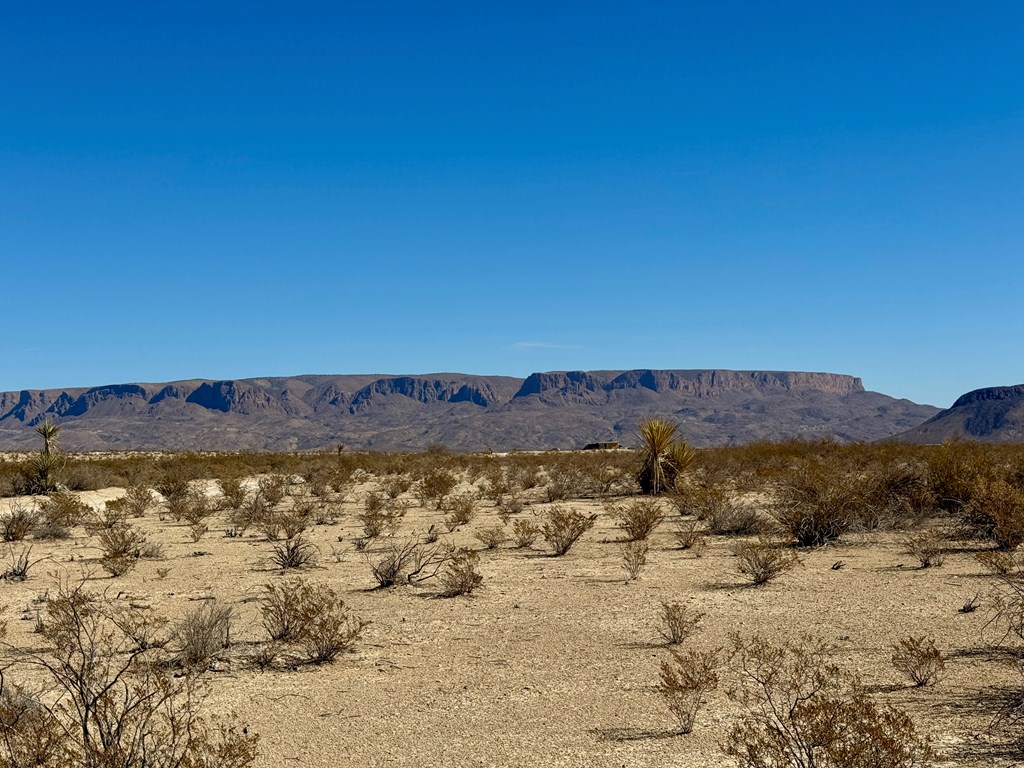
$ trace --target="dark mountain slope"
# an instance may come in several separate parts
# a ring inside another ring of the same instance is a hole
[[[316,375],[221,381],[200,380],[0,393],[0,449],[34,448],[39,440],[32,428],[47,417],[63,424],[62,445],[71,450],[137,449],[296,450],[345,446],[383,450],[415,449],[438,443],[465,450],[569,448],[588,442],[617,440],[631,445],[638,420],[654,414],[679,420],[684,435],[699,446],[798,436],[835,438],[852,441],[882,439],[917,425],[937,412],[936,408],[865,391],[859,378],[825,373],[700,370],[536,372],[525,379],[445,373],[421,375]]]
[[[948,409],[942,411],[920,425],[895,436],[896,439],[919,443],[940,443],[951,438],[958,438],[993,443],[1015,443],[1024,442],[1024,384],[975,390],[962,396]]]

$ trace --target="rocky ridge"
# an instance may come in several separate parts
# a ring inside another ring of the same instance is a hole
[[[935,414],[937,409],[865,390],[859,378],[840,374],[805,372],[641,369],[624,371],[566,371],[535,373],[525,378],[444,373],[420,375],[314,375],[214,381],[198,379],[161,383],[137,383],[0,393],[0,448],[11,450],[35,446],[34,426],[47,417],[64,425],[63,445],[74,450],[177,449],[244,449],[297,450],[332,447],[342,442],[350,447],[388,450],[419,449],[435,442],[466,450],[567,448],[594,441],[630,442],[638,419],[655,414],[679,420],[685,435],[699,446],[798,436],[861,440],[881,439],[913,426]]]

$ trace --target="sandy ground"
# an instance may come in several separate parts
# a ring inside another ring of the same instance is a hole
[[[210,596],[235,608],[234,650],[229,661],[211,674],[210,711],[233,711],[261,735],[259,766],[706,766],[733,765],[719,747],[738,711],[726,696],[730,674],[699,715],[693,734],[672,735],[673,721],[656,690],[659,663],[668,656],[658,637],[660,601],[685,601],[706,614],[703,629],[687,643],[701,650],[727,644],[728,633],[762,633],[774,640],[811,633],[836,645],[837,662],[858,672],[876,699],[905,708],[939,749],[941,765],[990,766],[1015,764],[993,751],[988,734],[998,692],[1024,687],[1012,655],[999,650],[1001,631],[987,624],[994,583],[968,550],[951,553],[941,568],[918,569],[895,533],[865,534],[827,548],[801,553],[802,565],[762,588],[747,586],[730,551],[735,540],[713,536],[702,558],[676,549],[667,523],[652,535],[648,564],[638,580],[624,584],[618,530],[597,501],[568,502],[582,511],[601,513],[596,526],[563,558],[548,557],[540,550],[501,549],[481,552],[482,587],[470,597],[437,600],[433,584],[376,591],[364,556],[351,547],[360,527],[354,516],[372,482],[349,492],[337,525],[315,527],[310,534],[321,553],[319,565],[303,576],[339,588],[355,614],[373,622],[353,651],[327,666],[259,672],[245,661],[248,645],[265,639],[255,600],[263,585],[283,578],[269,562],[270,544],[257,533],[228,539],[220,512],[204,538],[193,544],[184,525],[158,519],[155,511],[136,522],[150,539],[166,545],[164,561],[143,561],[128,575],[112,579],[95,565],[96,543],[78,528],[72,541],[34,543],[33,556],[52,558],[35,566],[28,582],[0,584],[0,597],[12,642],[32,645],[33,598],[53,585],[59,572],[93,568],[94,589],[130,594],[172,619]],[[923,689],[908,688],[889,662],[892,643],[910,634],[931,636],[949,657],[946,679]],[[458,545],[480,547],[472,532],[499,523],[493,503],[483,500],[475,520],[453,536]],[[443,513],[413,505],[396,538],[402,540],[440,523]],[[94,505],[121,495],[121,488],[79,494]],[[983,608],[967,615],[957,611],[974,593],[981,593]],[[548,506],[534,501],[524,516]]]

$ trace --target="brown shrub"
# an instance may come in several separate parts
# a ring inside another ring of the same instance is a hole
[[[659,691],[666,701],[667,706],[676,719],[678,732],[686,734],[691,732],[698,712],[710,692],[718,687],[719,677],[717,670],[719,660],[717,651],[704,652],[696,651],[679,652],[673,649],[670,653],[672,657],[672,661],[663,661],[661,665]]]
[[[546,520],[540,529],[543,537],[553,551],[553,556],[561,556],[567,553],[576,541],[588,530],[593,526],[597,518],[596,514],[586,516],[574,509],[556,505],[550,508],[547,513]]]
[[[479,564],[479,555],[472,550],[460,549],[448,559],[445,569],[440,575],[441,587],[439,595],[443,597],[452,597],[471,594],[483,582],[483,577],[477,569]]]
[[[800,563],[796,554],[768,540],[762,539],[755,542],[743,542],[736,545],[733,550],[735,555],[739,560],[739,571],[749,578],[753,585],[758,586],[765,584]]]
[[[909,636],[893,646],[892,663],[894,667],[917,687],[922,687],[939,681],[945,675],[945,662],[941,652],[937,649],[933,640],[922,637]]]
[[[740,684],[728,693],[745,711],[739,721],[730,729],[723,749],[737,760],[742,768],[776,768],[780,766],[828,766],[832,768],[860,768],[866,766],[892,768],[911,768],[928,764],[935,757],[928,740],[918,734],[910,718],[900,710],[875,704],[865,693],[857,677],[828,661],[832,649],[809,636],[798,642],[775,646],[758,637],[745,640],[735,637],[732,658],[737,661]]]
[[[610,506],[609,510],[616,521],[617,527],[624,531],[627,541],[638,541],[647,539],[654,530],[664,521],[665,514],[659,500],[652,498],[634,500],[625,504]]]

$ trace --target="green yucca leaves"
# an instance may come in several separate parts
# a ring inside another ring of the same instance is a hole
[[[637,479],[643,493],[656,495],[673,487],[678,476],[692,469],[697,459],[696,451],[683,440],[678,437],[678,425],[665,419],[651,418],[639,422],[638,435],[642,443],[641,466]]]

